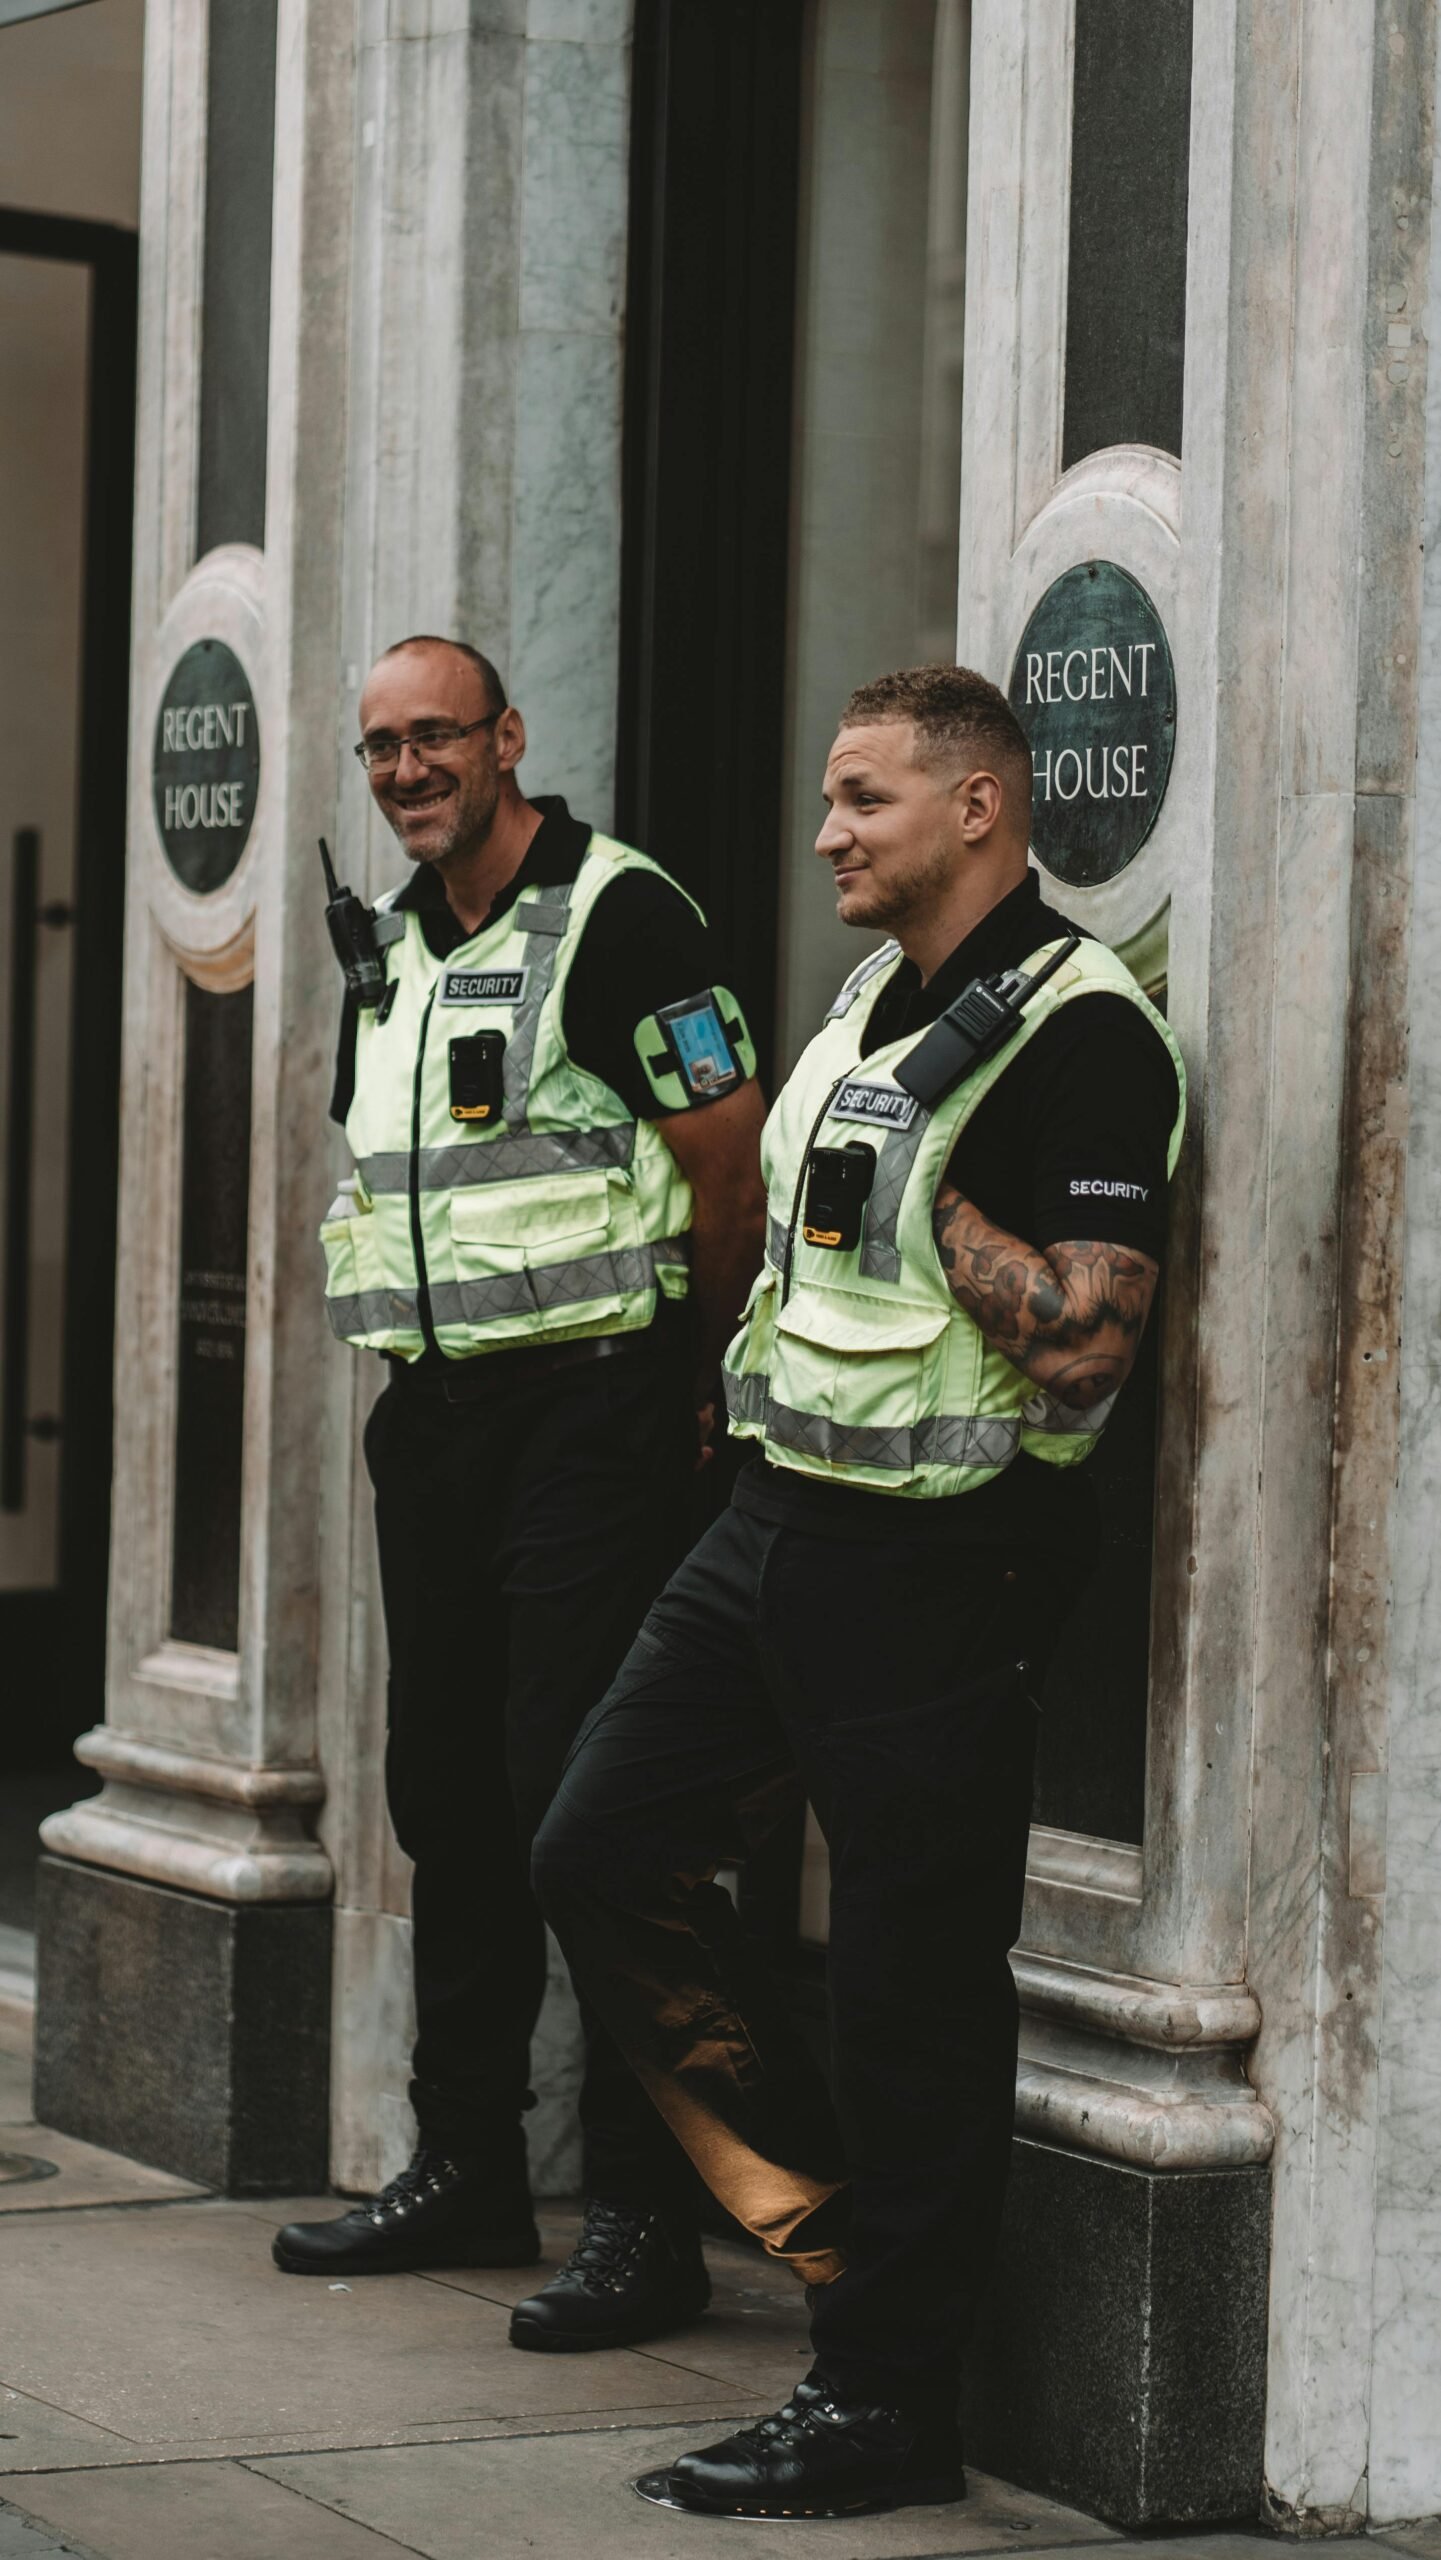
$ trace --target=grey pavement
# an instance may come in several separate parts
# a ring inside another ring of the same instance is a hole
[[[454,2272],[342,2285],[280,2276],[269,2262],[270,2230],[308,2201],[228,2202],[32,2124],[27,2063],[14,2038],[0,2053],[0,2151],[11,2163],[0,2203],[0,2560],[394,2560],[398,2552],[436,2560],[680,2560],[733,2543],[731,2527],[646,2506],[629,2485],[636,2474],[777,2404],[808,2362],[802,2302],[789,2280],[740,2248],[711,2247],[716,2303],[704,2320],[644,2349],[559,2359],[514,2353],[505,2342],[509,2305],[538,2281],[537,2273]],[[1038,2557],[1126,2539],[1086,2515],[974,2473],[965,2503],[839,2523],[784,2526],[786,2560],[944,2560],[1023,2549]],[[1257,2536],[1212,2533],[1183,2538],[1193,2560],[1257,2560]],[[1441,2536],[1434,2525],[1384,2537],[1411,2560],[1441,2560]],[[574,2215],[543,2216],[548,2264],[569,2247]],[[16,2180],[14,2160],[43,2161],[53,2174]],[[1175,2538],[1138,2547],[1175,2560]],[[764,2543],[775,2528],[752,2523],[741,2532]],[[1374,2560],[1374,2543],[1337,2546]]]

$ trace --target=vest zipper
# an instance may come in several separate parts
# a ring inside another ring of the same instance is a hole
[[[783,1269],[781,1307],[787,1303],[791,1285],[796,1236],[802,1204],[802,1199],[812,1152],[821,1128],[841,1087],[848,1079],[844,1072],[834,1081],[812,1126],[802,1154],[800,1169],[792,1200]]]
[[[439,983],[437,978],[422,1014],[413,1080],[409,1185],[411,1240],[417,1275],[417,1313],[427,1353],[442,1356],[433,1325],[420,1202],[419,1163],[422,1111],[422,1088],[428,1026]]]

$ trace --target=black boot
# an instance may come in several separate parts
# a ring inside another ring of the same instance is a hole
[[[509,2334],[512,2346],[536,2351],[577,2351],[635,2344],[691,2321],[708,2307],[710,2288],[698,2237],[638,2208],[593,2201],[587,2208],[579,2243],[552,2280],[513,2311]]]
[[[273,2260],[284,2272],[333,2276],[375,2274],[448,2266],[510,2267],[533,2264],[541,2252],[523,2165],[523,2145],[517,2159],[458,2164],[442,2151],[423,2143],[406,2169],[373,2199],[330,2221],[285,2226],[272,2243]]]
[[[744,2428],[714,2446],[681,2456],[669,2469],[642,2476],[634,2486],[650,2502],[724,2516],[818,2518],[846,2516],[878,2508],[957,2501],[967,2494],[959,2433],[953,2422],[920,2420],[892,2407],[845,2404],[823,2380],[811,2378],[798,2385],[792,2399],[774,2416]]]

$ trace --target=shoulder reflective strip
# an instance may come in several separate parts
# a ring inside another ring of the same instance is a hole
[[[627,1168],[635,1155],[635,1124],[630,1122],[594,1131],[503,1133],[495,1137],[419,1151],[418,1175],[421,1191],[449,1191],[498,1181],[610,1166]],[[408,1190],[410,1157],[393,1152],[360,1160],[360,1170],[372,1196],[400,1194]]]
[[[845,982],[825,1016],[826,1020],[840,1019],[847,1013],[866,984],[898,955],[899,944],[890,940],[878,951],[868,956]]]
[[[1116,1402],[1116,1393],[1085,1412],[1067,1407],[1045,1390],[1041,1391],[1024,1406],[1021,1418],[1025,1429],[1044,1434],[1077,1437],[1097,1437],[1105,1428]]]
[[[740,1376],[727,1371],[724,1384],[732,1420],[761,1425],[774,1445],[838,1464],[850,1463],[899,1472],[914,1472],[923,1465],[1002,1468],[1012,1462],[1020,1446],[1021,1424],[1014,1416],[944,1416],[927,1418],[912,1426],[847,1425],[827,1416],[801,1413],[771,1399],[765,1375]]]
[[[396,912],[388,908],[374,910],[374,932],[378,947],[384,949],[403,939],[406,931],[406,918],[404,912]]]
[[[569,920],[570,890],[568,885],[554,901],[530,900],[517,906],[514,914],[518,929],[527,934],[538,934],[556,937],[563,936]]]
[[[515,1011],[503,1063],[505,1122],[513,1135],[528,1131],[528,1098],[541,1010],[553,984],[561,941],[570,918],[571,884],[567,884],[551,902],[528,901],[516,907],[516,927],[528,936],[542,938],[527,964],[529,973],[525,998]]]
[[[862,1276],[890,1283],[900,1281],[901,1259],[898,1244],[898,1220],[902,1199],[932,1115],[922,1106],[906,1129],[889,1128],[879,1149],[876,1174],[866,1209],[859,1266]]]
[[[484,1280],[431,1283],[428,1295],[433,1326],[480,1326],[516,1315],[533,1315],[566,1306],[579,1306],[606,1296],[640,1292],[654,1285],[655,1265],[684,1263],[689,1252],[683,1237],[545,1267],[500,1274]],[[393,1330],[418,1330],[415,1297],[377,1291],[327,1300],[330,1326],[343,1339]]]

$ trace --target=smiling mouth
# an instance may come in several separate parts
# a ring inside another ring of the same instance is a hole
[[[396,804],[403,814],[422,814],[431,809],[439,807],[451,794],[443,789],[431,792],[423,796],[398,800]]]

